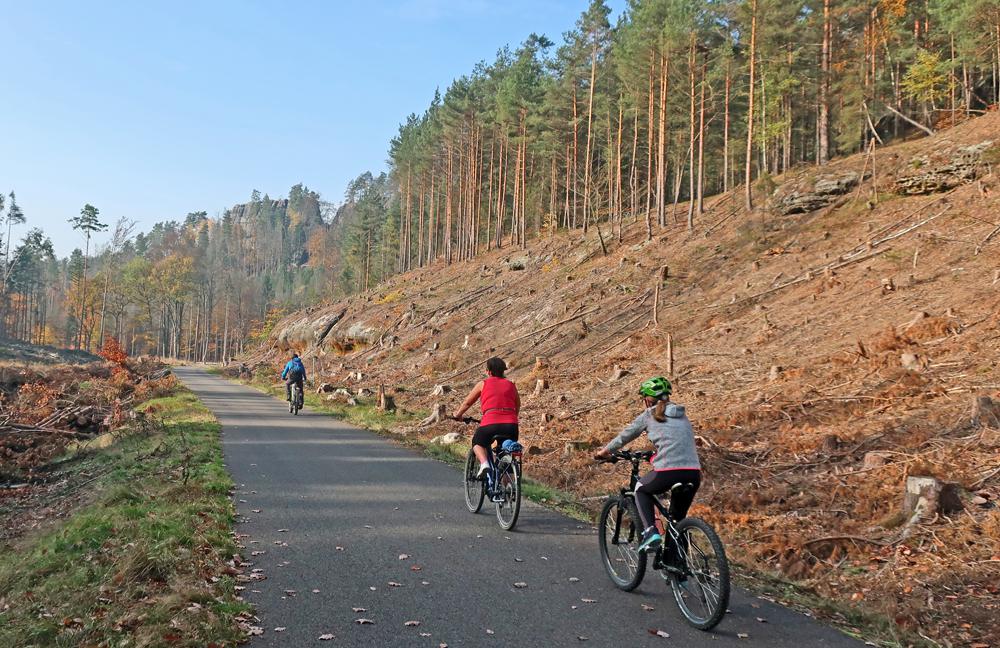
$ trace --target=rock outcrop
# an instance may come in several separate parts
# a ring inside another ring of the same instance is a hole
[[[839,196],[846,194],[856,187],[860,180],[859,174],[851,171],[817,177],[811,188],[801,186],[779,195],[776,201],[777,208],[780,214],[787,215],[812,212],[831,204]]]
[[[934,153],[911,158],[910,166],[913,171],[897,176],[895,184],[896,193],[907,195],[919,195],[936,193],[948,190],[976,179],[985,171],[986,165],[983,160],[983,154],[993,146],[993,141],[985,141],[975,145],[958,148],[949,154]]]

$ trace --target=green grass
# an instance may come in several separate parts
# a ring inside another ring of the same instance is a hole
[[[235,512],[228,496],[233,484],[223,465],[218,423],[188,390],[179,389],[176,395],[149,401],[140,408],[164,422],[149,432],[123,437],[117,444],[97,453],[105,473],[89,486],[97,493],[96,500],[73,513],[64,523],[0,551],[0,647],[122,646],[235,646],[242,637],[235,616],[250,609],[236,599],[235,578],[225,573],[227,560],[239,551],[230,532]]]

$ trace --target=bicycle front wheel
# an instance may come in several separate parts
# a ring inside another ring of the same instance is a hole
[[[499,526],[505,530],[513,529],[517,521],[521,505],[521,494],[520,465],[509,456],[505,456],[500,459],[497,466],[496,503],[496,514]]]
[[[603,564],[614,585],[624,591],[632,591],[642,582],[647,564],[647,555],[637,549],[641,539],[641,524],[638,519],[634,502],[631,498],[613,497],[606,501],[602,509],[598,522],[599,544]]]
[[[477,513],[481,509],[485,495],[484,482],[477,478],[476,474],[479,464],[474,452],[471,449],[468,453],[464,473],[463,472],[465,500],[469,511],[473,513]]]
[[[676,571],[670,571],[670,584],[677,606],[689,624],[700,630],[710,630],[719,623],[727,611],[730,593],[729,565],[721,539],[708,523],[698,518],[686,518],[676,525],[679,540],[676,549]]]

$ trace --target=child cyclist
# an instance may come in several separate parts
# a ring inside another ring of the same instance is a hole
[[[636,439],[645,431],[657,450],[651,459],[653,469],[641,479],[635,490],[636,503],[644,530],[639,551],[646,551],[657,546],[662,538],[655,525],[654,496],[667,492],[676,484],[691,483],[695,489],[689,492],[681,491],[671,497],[669,515],[677,522],[685,517],[701,481],[701,471],[692,426],[685,414],[685,406],[668,402],[673,388],[665,377],[654,377],[642,383],[639,393],[644,403],[645,410],[601,451],[594,456],[599,461],[610,459],[612,453]]]

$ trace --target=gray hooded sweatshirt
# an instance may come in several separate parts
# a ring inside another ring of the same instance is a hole
[[[655,471],[690,469],[700,470],[700,466],[692,426],[685,414],[685,409],[683,405],[671,403],[665,407],[666,422],[659,422],[653,416],[655,406],[644,411],[615,438],[605,448],[610,452],[617,450],[639,437],[644,430],[656,449],[656,454],[652,457],[651,462]]]

